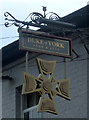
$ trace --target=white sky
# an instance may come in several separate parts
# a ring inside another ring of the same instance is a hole
[[[16,18],[20,20],[24,20],[29,14],[29,13],[34,12],[38,12],[42,14],[43,14],[42,7],[42,6],[46,6],[47,7],[47,11],[46,13],[50,12],[54,12],[58,14],[61,18],[62,17],[71,13],[87,5],[88,1],[89,0],[0,0],[0,11],[1,11],[0,13],[0,48],[7,45],[8,44],[18,39],[18,37],[13,38],[14,36],[18,36],[17,27],[13,26],[12,26],[8,28],[7,29],[4,25],[2,26],[1,24],[4,24],[5,22],[4,18],[5,20],[4,14],[5,12],[9,12]],[[10,37],[7,39],[5,39],[5,37]]]

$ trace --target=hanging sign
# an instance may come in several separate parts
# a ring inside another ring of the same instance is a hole
[[[66,38],[55,36],[46,34],[42,32],[38,32],[24,29],[20,29],[22,30],[19,30],[19,48],[23,50],[38,52],[43,53],[55,55],[65,57],[71,57],[71,40]]]

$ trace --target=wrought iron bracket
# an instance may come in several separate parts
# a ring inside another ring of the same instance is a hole
[[[5,26],[8,27],[13,26],[11,25],[15,25],[17,27],[22,27],[26,26],[29,27],[27,26],[41,27],[39,23],[38,24],[38,19],[44,16],[39,13],[35,12],[34,12],[29,15],[30,17],[30,21],[29,22],[23,21],[18,20],[8,12],[6,12],[5,14],[4,12],[5,20],[9,21],[7,22],[5,22]],[[9,17],[12,19],[7,18]],[[13,23],[10,23],[11,22]]]
[[[8,12],[4,13],[5,19],[6,20],[5,25],[7,27],[11,27],[9,26],[15,25],[17,27],[21,28],[26,26],[28,28],[30,26],[41,28],[48,29],[52,29],[53,27],[53,29],[68,28],[75,28],[76,26],[72,24],[61,21],[60,18],[56,13],[50,12],[46,14],[45,11],[46,13],[46,7],[43,7],[44,12],[44,16],[41,14],[37,12],[33,12],[28,15],[28,16],[24,21],[18,20],[12,15],[10,15],[12,14]],[[29,21],[25,21],[28,19],[29,17]],[[9,18],[10,16],[10,20]]]

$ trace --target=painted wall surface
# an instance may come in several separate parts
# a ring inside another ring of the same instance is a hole
[[[74,40],[73,43],[73,49],[79,54],[79,58],[73,59],[75,60],[67,59],[66,58],[67,62],[66,61],[67,68],[66,66],[67,74],[67,78],[70,79],[70,87],[71,101],[65,100],[65,99],[58,96],[55,96],[55,103],[59,114],[57,115],[52,115],[54,114],[43,112],[45,113],[38,113],[37,111],[37,107],[35,107],[29,111],[29,117],[32,118],[71,118],[87,118],[87,53],[85,49],[84,48],[82,43],[80,43],[80,40]],[[2,87],[3,87],[2,92],[2,112],[3,118],[16,118],[16,87],[22,85],[23,81],[23,73],[25,70],[25,61],[24,63],[16,65],[12,67],[7,69],[3,71],[3,75],[9,75],[13,77],[15,79],[11,81],[9,80],[3,80]],[[64,65],[63,58],[56,56],[42,54],[37,57],[40,58],[47,60],[56,60],[57,62],[55,71],[54,75],[56,80],[59,80],[64,79]],[[38,66],[37,68],[36,58],[34,58],[29,61],[29,73],[35,76],[37,76],[39,75]],[[74,57],[76,56],[74,55],[73,55]],[[18,104],[19,106],[19,103]]]
[[[2,72],[2,52],[0,48],[0,120],[2,117],[2,78],[1,80]]]

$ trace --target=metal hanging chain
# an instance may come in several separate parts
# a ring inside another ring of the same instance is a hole
[[[64,79],[67,79],[67,67],[66,62],[66,58],[64,58]]]
[[[66,63],[66,58],[64,58],[64,79],[67,79],[67,71],[66,66],[67,68]],[[65,36],[66,36],[64,31],[63,33],[65,38]]]
[[[28,58],[29,52],[27,50],[26,55],[26,72],[28,72]]]

